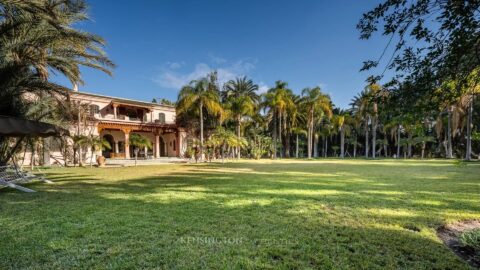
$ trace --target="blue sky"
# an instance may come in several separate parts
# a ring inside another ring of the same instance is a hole
[[[359,72],[363,60],[377,59],[388,40],[378,37],[368,41],[359,40],[359,33],[355,27],[362,13],[374,7],[380,1],[368,0],[346,0],[332,1],[310,0],[293,1],[285,0],[210,0],[205,1],[185,0],[159,1],[89,0],[91,22],[82,23],[79,27],[102,36],[108,41],[106,51],[117,67],[112,78],[98,71],[83,69],[85,84],[79,88],[83,91],[149,101],[154,97],[175,100],[181,85],[204,74],[216,68],[222,81],[246,74],[258,84],[263,92],[277,80],[287,81],[291,89],[298,93],[304,88],[320,85],[324,91],[330,94],[335,104],[340,107],[347,107],[352,97],[363,88],[370,73]],[[65,80],[57,78],[59,82],[65,84]]]

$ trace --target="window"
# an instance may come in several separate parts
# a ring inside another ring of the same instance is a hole
[[[173,140],[173,151],[176,151],[176,140]]]
[[[159,123],[164,124],[165,122],[165,113],[159,113],[159,118],[158,116]]]
[[[94,116],[94,115],[99,113],[100,111],[99,106],[97,105],[89,105],[89,110],[90,116]]]

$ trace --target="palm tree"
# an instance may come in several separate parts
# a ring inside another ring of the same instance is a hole
[[[216,147],[220,146],[222,163],[224,163],[225,153],[226,147],[235,143],[235,141],[239,141],[239,138],[235,136],[232,132],[220,126],[219,126],[212,135],[209,140],[211,144],[215,147]]]
[[[83,160],[82,151],[79,150],[85,145],[86,137],[85,135],[76,135],[72,136],[74,155],[74,166],[76,165],[75,158],[75,157],[78,151],[78,162],[80,167],[84,166],[83,165]]]
[[[375,159],[376,157],[376,136],[378,124],[378,105],[376,100],[382,92],[382,87],[379,85],[375,83],[371,83],[366,87],[366,91],[368,94],[370,98],[371,111],[372,133],[372,158]]]
[[[88,19],[86,13],[87,6],[83,0],[74,1],[54,0],[50,1],[3,1],[0,5],[0,47],[0,87],[0,114],[5,115],[26,118],[25,113],[28,104],[25,100],[25,92],[37,95],[41,93],[53,93],[67,95],[69,89],[48,81],[52,72],[63,75],[74,84],[83,83],[81,77],[80,66],[92,67],[110,74],[110,70],[114,65],[106,56],[103,50],[105,42],[102,38],[84,31],[77,30],[72,27]],[[0,163],[5,163],[13,155],[14,151],[10,150],[10,140],[6,137],[0,137]]]
[[[299,158],[299,136],[302,135],[306,136],[307,135],[307,131],[305,129],[298,127],[294,127],[292,130],[293,134],[295,134],[295,157],[298,158]]]
[[[371,115],[369,104],[370,106],[370,98],[368,93],[365,89],[362,92],[353,98],[351,103],[353,112],[358,122],[362,122],[364,131],[365,141],[365,158],[368,158],[369,154],[369,131],[370,113]]]
[[[200,160],[204,159],[203,158],[204,129],[204,108],[211,114],[222,114],[222,108],[220,103],[218,89],[215,84],[215,73],[211,73],[209,77],[191,81],[189,85],[184,86],[180,91],[176,108],[178,114],[198,109],[199,120],[200,124]]]
[[[268,91],[264,96],[264,107],[269,108],[270,119],[271,118],[273,122],[273,139],[275,147],[274,154],[274,158],[278,157],[277,156],[277,139],[280,145],[284,151],[286,147],[283,147],[282,140],[283,131],[286,130],[287,120],[286,122],[288,110],[291,106],[295,106],[293,98],[293,92],[287,88],[288,84],[282,81],[275,81],[275,87],[268,90]],[[283,151],[280,152],[281,157],[283,157]]]
[[[312,151],[314,132],[314,126],[316,121],[319,114],[325,114],[330,117],[332,114],[332,109],[330,97],[321,91],[320,87],[313,88],[306,88],[302,90],[302,103],[307,113],[307,142],[308,140],[307,147],[308,147],[307,152],[308,158],[312,158]]]
[[[93,165],[93,158],[94,152],[106,149],[111,149],[111,146],[109,142],[103,138],[99,136],[94,135],[90,135],[88,136],[82,136],[77,139],[77,143],[81,146],[86,146],[90,147],[91,152],[90,159],[90,167],[94,166]]]
[[[133,133],[131,133],[129,139],[129,144],[135,147],[134,151],[135,157],[135,166],[137,166],[137,162],[139,150],[147,148],[150,149],[152,148],[152,144],[150,140],[147,138],[139,134]]]
[[[236,130],[238,141],[241,137],[241,121],[244,116],[252,116],[256,111],[258,107],[259,97],[257,93],[258,89],[258,85],[254,84],[252,80],[248,80],[244,77],[242,78],[236,78],[236,80],[231,80],[227,82],[224,86],[224,91],[222,92],[223,100],[226,104],[226,106],[230,111],[236,123]],[[239,146],[236,149],[238,158],[242,157],[241,156],[241,152]]]
[[[336,130],[340,131],[340,158],[344,158],[345,156],[345,134],[349,135],[351,131],[350,125],[351,119],[350,114],[340,111],[340,113],[336,115],[332,118],[332,122]]]

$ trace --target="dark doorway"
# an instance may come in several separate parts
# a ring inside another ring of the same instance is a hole
[[[104,138],[110,145],[111,149],[102,149],[102,156],[104,156],[106,158],[111,158],[111,153],[114,151],[115,147],[114,139],[112,135],[108,134],[107,134],[103,136],[103,140]]]
[[[166,155],[165,143],[162,137],[160,137],[160,142],[159,140],[160,146],[160,155],[161,157],[165,157]]]

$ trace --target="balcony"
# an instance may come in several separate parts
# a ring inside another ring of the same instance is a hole
[[[162,124],[174,124],[172,123],[166,122],[165,119],[158,119],[150,120],[151,116],[149,115],[142,119],[138,117],[133,116],[128,116],[119,114],[116,118],[113,114],[104,114],[106,115],[98,114],[94,114],[95,118],[99,120],[108,120],[129,123],[135,123],[139,124],[141,123]]]

